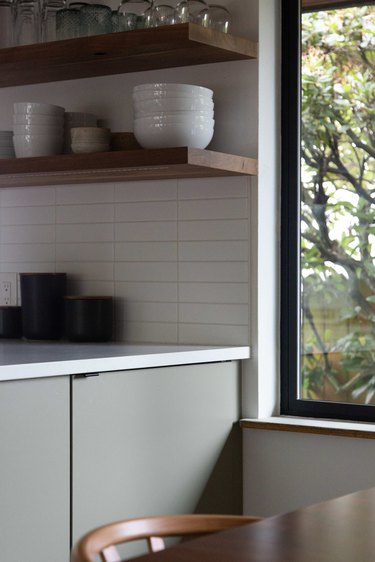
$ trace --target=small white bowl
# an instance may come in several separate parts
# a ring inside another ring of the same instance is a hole
[[[58,125],[63,126],[63,115],[46,115],[35,113],[15,113],[13,116],[13,124],[16,125]]]
[[[202,124],[208,126],[214,126],[214,121],[211,117],[201,116],[200,115],[192,116],[181,115],[179,114],[171,115],[163,114],[165,115],[160,115],[144,117],[139,117],[134,120],[142,124],[148,125],[157,124],[180,123],[185,125],[188,127],[193,124]]]
[[[134,111],[134,115],[136,118],[141,117],[158,117],[158,116],[162,117],[166,116],[170,117],[179,116],[183,116],[188,118],[192,118],[201,117],[208,119],[214,119],[214,113],[213,109],[208,110],[204,110],[198,111],[199,110],[187,111],[157,111],[153,112],[141,110],[142,109],[138,109]]]
[[[134,101],[134,108],[138,110],[154,112],[155,111],[186,111],[209,110],[214,110],[214,101],[200,97],[198,98],[191,98],[183,96],[185,97],[172,97],[161,99],[156,99],[141,101]]]
[[[23,125],[19,124],[14,126],[14,134],[21,135],[47,135],[63,135],[63,128],[62,124],[60,125],[38,125],[32,124],[28,125],[28,124]]]
[[[133,92],[132,97],[133,101],[143,101],[157,99],[187,98],[189,98],[192,100],[197,100],[212,101],[212,98],[208,96],[196,94],[190,94],[186,92],[175,90],[171,91],[161,90],[145,90],[143,91]]]
[[[62,107],[50,104],[33,102],[18,102],[14,104],[14,114],[31,114],[54,115],[58,115],[63,116],[65,111],[66,110]]]
[[[15,152],[17,158],[26,157],[47,156],[52,155],[61,154],[63,146],[63,141],[62,136],[44,135],[14,135],[13,140]]]
[[[189,95],[198,95],[207,97],[212,98],[213,94],[213,90],[208,88],[196,85],[173,83],[147,83],[138,85],[133,88],[133,92],[135,93],[147,91],[164,91],[169,93],[174,92],[180,92],[185,93]]]
[[[141,146],[146,149],[161,148],[168,148],[186,146],[197,148],[206,148],[212,139],[214,131],[213,127],[209,127],[202,125],[192,125],[189,127],[180,123],[174,123],[154,125],[147,125],[137,122],[134,125],[134,134],[136,139]]]
[[[109,143],[95,142],[72,142],[71,147],[73,153],[85,153],[106,152],[110,150]]]

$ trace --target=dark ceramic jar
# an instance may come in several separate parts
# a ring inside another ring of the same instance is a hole
[[[65,331],[67,339],[71,341],[82,342],[102,342],[111,340],[113,332],[113,298],[105,296],[65,296]]]

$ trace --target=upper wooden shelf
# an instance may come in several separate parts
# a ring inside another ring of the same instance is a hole
[[[142,149],[90,154],[73,154],[44,157],[23,158],[6,160],[0,160],[0,188],[9,187],[19,187],[121,181],[229,176],[242,175],[257,175],[257,161],[251,158],[200,149],[182,147],[178,148],[148,150]]]
[[[28,84],[83,78],[95,76],[134,72],[155,69],[257,58],[257,44],[247,39],[236,37],[188,23],[148,29],[100,35],[60,41],[14,47],[0,50],[0,87],[7,87]]]

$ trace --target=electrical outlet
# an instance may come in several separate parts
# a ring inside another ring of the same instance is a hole
[[[17,273],[0,273],[0,306],[6,306],[17,305]]]

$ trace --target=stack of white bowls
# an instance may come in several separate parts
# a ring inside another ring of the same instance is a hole
[[[139,144],[144,148],[165,148],[185,146],[200,148],[206,148],[212,139],[214,131],[214,112],[213,91],[207,88],[195,85],[163,83],[141,84],[133,89],[134,123],[134,135]]]
[[[13,131],[0,131],[0,159],[7,159],[14,158],[15,154],[13,144]]]
[[[93,114],[82,112],[65,112],[64,117],[64,153],[72,153],[71,144],[72,141],[71,136],[71,129],[81,127],[97,127],[97,117]]]
[[[14,103],[13,127],[14,133],[13,140],[15,152],[17,158],[23,157],[46,156],[58,154],[62,153],[63,148],[64,130],[64,108],[50,104],[29,102]]]

